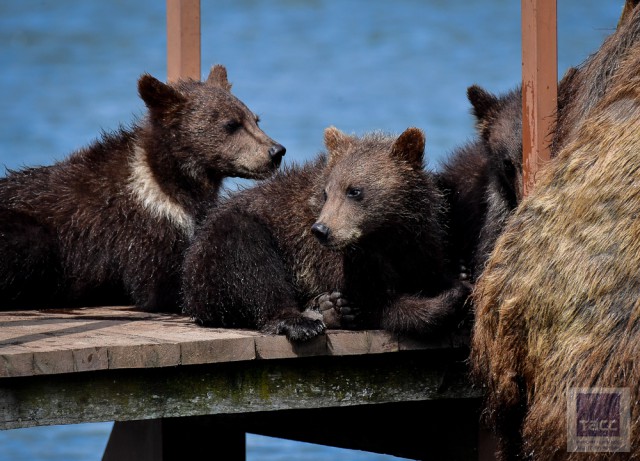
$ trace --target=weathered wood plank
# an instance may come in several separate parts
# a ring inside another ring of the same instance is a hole
[[[255,340],[253,337],[241,336],[231,333],[227,334],[221,332],[216,341],[199,340],[195,341],[189,340],[180,344],[181,350],[181,364],[186,365],[251,360],[256,359],[256,353]]]
[[[83,372],[84,371],[94,371],[108,368],[108,353],[107,348],[99,346],[94,347],[89,347],[82,349],[73,350],[73,356],[75,371]]]
[[[264,359],[276,359],[331,355],[338,356],[388,353],[403,350],[452,347],[453,343],[451,338],[425,343],[397,337],[385,331],[350,331],[334,330],[311,341],[298,344],[291,343],[283,336],[262,335],[254,331],[242,330],[201,328],[183,316],[141,312],[128,307],[107,307],[54,311],[0,312],[0,378],[50,374],[69,373],[126,368],[149,368]]]
[[[293,344],[283,336],[262,335],[255,331],[201,328],[183,316],[145,313],[124,306],[64,311],[0,312],[0,429],[45,425],[118,420],[122,421],[174,417],[330,407],[460,397],[477,397],[477,392],[468,386],[464,373],[457,370],[466,356],[466,346],[449,337],[427,343],[397,337],[385,331],[331,331],[307,343]]]
[[[376,331],[348,332],[327,336],[327,347],[331,354],[336,355],[351,355],[370,354],[392,352],[398,351],[398,339],[394,336],[386,332],[375,330]]]
[[[0,356],[0,376],[3,377],[25,376],[34,375],[34,359],[33,352],[29,349],[20,345],[10,345],[2,347],[2,353]]]

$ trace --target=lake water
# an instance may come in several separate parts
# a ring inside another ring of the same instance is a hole
[[[302,162],[322,150],[323,129],[332,124],[349,134],[375,130],[399,133],[411,125],[424,129],[427,135],[427,156],[434,169],[447,153],[473,136],[473,123],[465,88],[476,83],[497,94],[517,86],[521,69],[520,30],[520,3],[516,0],[472,0],[464,2],[440,0],[209,0],[201,0],[201,13],[203,77],[215,62],[226,65],[234,93],[261,117],[263,129],[287,148],[286,162]],[[112,131],[142,115],[144,105],[137,97],[136,80],[144,71],[164,80],[166,76],[166,31],[165,2],[161,0],[1,0],[0,5],[0,165],[11,168],[52,162],[97,138],[101,130]],[[0,431],[0,461],[99,461],[113,423],[100,423]],[[558,0],[559,74],[585,60],[614,29],[624,1]],[[247,436],[247,459],[259,461],[308,460],[321,461],[381,461],[399,458],[250,435]],[[228,182],[232,190],[238,183]]]

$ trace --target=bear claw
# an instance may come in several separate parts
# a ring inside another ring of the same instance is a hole
[[[279,322],[276,328],[276,334],[285,334],[288,340],[297,342],[302,341],[307,341],[321,334],[326,330],[326,326],[322,320],[309,318],[304,316],[294,318],[286,319]]]

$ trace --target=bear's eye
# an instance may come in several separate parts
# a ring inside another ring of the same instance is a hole
[[[347,190],[346,194],[348,198],[360,200],[362,197],[362,189],[355,187],[349,187]]]
[[[323,190],[323,199],[326,203],[328,196],[326,190]]]
[[[235,120],[229,120],[224,124],[224,128],[229,134],[233,133],[239,129],[242,125],[241,121]]]

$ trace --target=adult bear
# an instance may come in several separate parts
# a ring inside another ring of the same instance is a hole
[[[487,390],[486,419],[499,435],[501,459],[560,460],[635,459],[640,456],[640,368],[637,363],[640,352],[640,287],[638,276],[640,256],[640,43],[630,43],[617,68],[607,78],[607,87],[555,159],[547,167],[533,192],[520,205],[510,219],[476,287],[474,298],[476,313],[471,359],[475,380]],[[594,416],[605,414],[618,421],[618,437],[630,432],[630,453],[610,453],[624,448],[624,439],[617,448],[601,449],[607,438],[614,440],[616,433],[603,433],[601,425],[591,439],[600,437],[600,451],[574,452],[573,437],[580,435],[578,424],[570,426],[566,414],[577,410],[569,396],[580,388],[584,394],[595,393],[607,388],[624,388],[629,392],[631,405],[614,407],[611,398],[600,397],[601,406]],[[630,413],[629,426],[623,427],[622,410]]]

